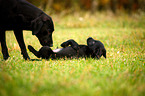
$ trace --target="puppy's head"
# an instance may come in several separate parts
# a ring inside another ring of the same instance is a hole
[[[98,59],[103,55],[105,59],[106,57],[106,50],[102,42],[101,42],[97,40],[95,40],[91,37],[90,36],[87,40],[87,44],[92,53],[91,54],[92,59],[93,58],[97,58]]]
[[[46,15],[47,14],[42,14],[42,15],[38,17],[31,22],[32,30],[32,34],[35,35],[36,35],[36,36],[39,40],[41,45],[44,46],[51,46],[49,47],[53,46],[52,33],[54,31],[54,27],[53,22],[50,16]]]

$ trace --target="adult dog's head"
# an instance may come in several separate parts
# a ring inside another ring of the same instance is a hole
[[[87,44],[90,50],[92,51],[91,56],[93,58],[97,58],[98,59],[103,55],[105,59],[106,57],[106,50],[102,42],[101,42],[97,40],[95,40],[91,37],[90,36],[87,40]]]
[[[32,26],[32,34],[35,35],[36,35],[36,36],[39,40],[41,45],[44,46],[51,46],[49,47],[53,46],[52,33],[54,31],[54,27],[53,22],[50,16],[47,15],[43,13],[44,14],[42,14],[38,17],[36,18],[31,22]]]

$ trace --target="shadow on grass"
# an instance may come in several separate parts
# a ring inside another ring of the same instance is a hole
[[[30,59],[30,61],[42,61],[42,59]]]

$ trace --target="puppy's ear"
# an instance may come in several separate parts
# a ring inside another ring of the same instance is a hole
[[[104,49],[105,50],[101,50],[103,51],[103,55],[106,60],[106,50]]]
[[[32,26],[32,34],[34,35],[38,34],[43,25],[43,23],[40,17],[36,19],[31,22]]]

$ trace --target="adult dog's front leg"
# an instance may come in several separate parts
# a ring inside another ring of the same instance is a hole
[[[0,30],[0,40],[2,48],[3,57],[5,60],[8,59],[9,56],[8,51],[6,44],[6,40],[5,36],[6,38],[5,34],[5,30]]]
[[[79,48],[79,46],[77,42],[76,42],[72,39],[71,39],[67,41],[62,43],[61,46],[65,48],[66,47],[70,45],[72,45],[70,46],[76,50],[80,49]]]
[[[21,54],[22,52],[23,57],[25,60],[30,59],[26,50],[26,48],[23,37],[23,34],[22,30],[14,30],[14,33],[18,43],[21,49]]]

